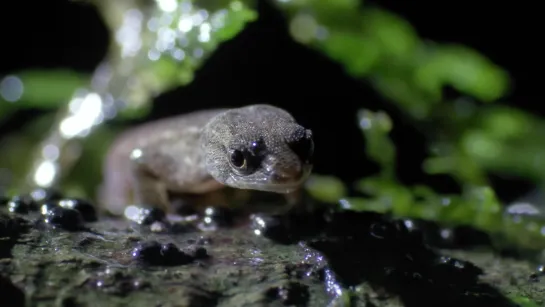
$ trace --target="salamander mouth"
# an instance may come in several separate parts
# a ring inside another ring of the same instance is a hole
[[[242,177],[231,177],[232,181],[230,185],[242,189],[246,189],[285,194],[290,193],[300,188],[309,176],[313,166],[304,166],[299,174],[291,176],[283,176],[276,173],[264,175],[264,176],[258,179],[254,178],[251,179]]]

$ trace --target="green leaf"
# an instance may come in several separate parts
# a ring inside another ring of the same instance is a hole
[[[508,296],[512,301],[522,307],[539,307],[540,305],[529,298],[525,296],[512,294]]]
[[[455,45],[439,45],[437,46],[427,46],[431,51],[424,62],[415,72],[415,78],[417,83],[422,85],[430,91],[435,93],[437,85],[451,85],[459,91],[473,96],[483,101],[488,102],[496,100],[505,95],[509,87],[509,77],[507,73],[484,56],[473,50],[467,47]]]
[[[342,181],[335,177],[330,176],[326,176],[314,174],[307,181],[305,186],[310,195],[315,198],[324,202],[332,203],[336,203],[341,198],[345,197],[347,193],[347,189]]]
[[[373,40],[366,38],[362,35],[357,34],[344,31],[331,31],[327,39],[320,44],[325,52],[333,59],[343,63],[347,72],[355,76],[359,76],[367,74],[379,58],[380,52],[378,44]]]
[[[1,124],[3,119],[7,118],[16,111],[17,108],[12,103],[8,103],[4,101],[0,101],[0,124]]]
[[[381,51],[384,55],[399,58],[412,59],[416,49],[419,45],[419,38],[412,26],[407,21],[388,11],[376,9],[367,9],[363,15],[364,24],[363,29],[364,33],[376,41],[381,47]]]
[[[412,80],[406,78],[402,78],[399,74],[375,74],[370,76],[370,80],[374,87],[385,97],[395,102],[406,110],[411,115],[415,118],[421,120],[426,118],[429,114],[434,102],[440,96],[429,95],[433,93],[427,93],[420,90],[412,83]]]
[[[469,155],[476,158],[480,160],[486,159],[487,160],[493,160],[497,158],[501,155],[503,155],[503,151],[504,149],[501,143],[498,142],[483,131],[479,130],[473,130],[467,132],[462,139],[463,148]]]
[[[392,127],[392,123],[390,118],[385,112],[373,112],[365,109],[358,112],[358,118],[360,126],[364,134],[366,143],[366,151],[369,157],[381,165],[383,173],[391,178],[395,167],[396,151],[395,145],[389,137],[389,133]]]
[[[496,139],[502,140],[515,139],[523,137],[534,131],[539,130],[538,123],[540,121],[533,116],[518,109],[507,107],[495,107],[493,108],[487,108],[487,111],[482,118],[482,125],[487,132]]]
[[[257,20],[258,15],[256,11],[245,5],[243,5],[239,2],[233,1],[229,7],[228,12],[225,16],[223,22],[224,26],[219,29],[216,33],[217,41],[225,41],[231,39],[236,36],[239,32],[243,30],[247,23]]]
[[[74,72],[70,70],[57,69],[51,70],[27,70],[14,73],[10,76],[19,80],[22,87],[22,92],[19,98],[11,103],[18,108],[26,107],[37,108],[55,108],[67,104],[69,100],[77,89],[88,86],[90,80],[88,75]],[[1,98],[0,103],[3,104],[7,102],[4,95],[0,95]]]

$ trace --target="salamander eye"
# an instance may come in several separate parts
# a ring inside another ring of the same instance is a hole
[[[244,149],[241,150],[237,149],[231,149],[230,154],[229,161],[234,170],[241,175],[247,175],[252,173],[256,171],[259,166],[261,162],[261,157],[254,154],[248,150]]]
[[[238,150],[233,150],[231,153],[230,158],[230,162],[234,167],[239,168],[244,168],[246,165],[246,159],[242,151]]]

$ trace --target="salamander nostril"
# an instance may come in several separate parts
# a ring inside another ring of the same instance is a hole
[[[277,170],[273,173],[271,175],[271,179],[276,182],[287,182],[296,181],[300,179],[303,175],[303,171],[299,168],[293,168],[281,170]]]
[[[314,144],[311,130],[305,128],[302,133],[297,133],[293,138],[287,141],[288,145],[292,151],[296,154],[303,163],[308,164],[312,163],[312,161],[314,150]]]

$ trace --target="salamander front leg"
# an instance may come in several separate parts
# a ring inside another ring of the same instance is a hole
[[[167,189],[164,183],[148,171],[144,165],[134,162],[132,170],[132,188],[135,202],[139,205],[143,205],[158,208],[162,210],[166,213],[171,213],[171,208],[168,196]]]

